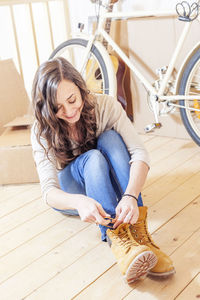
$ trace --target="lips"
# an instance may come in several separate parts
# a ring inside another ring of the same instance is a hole
[[[68,119],[73,119],[77,114],[77,110],[74,115],[70,116],[66,116],[66,115],[64,116]]]

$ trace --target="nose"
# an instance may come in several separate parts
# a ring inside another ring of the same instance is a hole
[[[71,117],[74,113],[74,108],[66,104],[64,106],[64,113],[67,117]]]
[[[63,110],[64,114],[66,114],[67,116],[68,109],[66,104],[63,105]]]

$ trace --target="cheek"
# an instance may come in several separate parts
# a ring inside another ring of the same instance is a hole
[[[79,109],[81,112],[84,105],[83,101],[81,100],[79,103]]]
[[[56,113],[56,117],[60,119],[62,119],[62,115],[64,114],[60,111]]]

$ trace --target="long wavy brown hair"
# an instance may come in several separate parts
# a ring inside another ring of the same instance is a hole
[[[85,82],[79,72],[65,59],[61,57],[59,57],[47,61],[40,65],[35,75],[32,90],[32,99],[35,116],[37,121],[36,131],[36,136],[37,140],[44,149],[49,160],[50,158],[49,153],[50,149],[52,154],[55,156],[57,163],[57,167],[63,169],[65,166],[79,155],[91,149],[96,148],[96,121],[93,97],[88,90]],[[70,137],[70,125],[65,121],[60,119],[56,116],[57,110],[57,100],[56,102],[58,85],[63,80],[68,80],[74,83],[79,88],[83,102],[83,107],[79,121],[75,123],[77,133],[81,140],[76,145],[75,149],[73,144]],[[47,141],[47,150],[41,142],[41,136]]]

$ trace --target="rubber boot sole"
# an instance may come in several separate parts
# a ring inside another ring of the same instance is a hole
[[[157,273],[159,272],[155,273],[157,272],[148,271],[148,275],[153,277],[166,278],[169,276],[170,276],[176,273],[175,269],[173,269],[167,272]]]
[[[145,278],[149,270],[153,268],[156,264],[157,262],[157,258],[155,254],[151,251],[145,251],[143,252],[134,258],[134,259],[129,266],[124,277],[125,281],[129,284],[130,284],[136,281],[136,280],[143,279]]]

